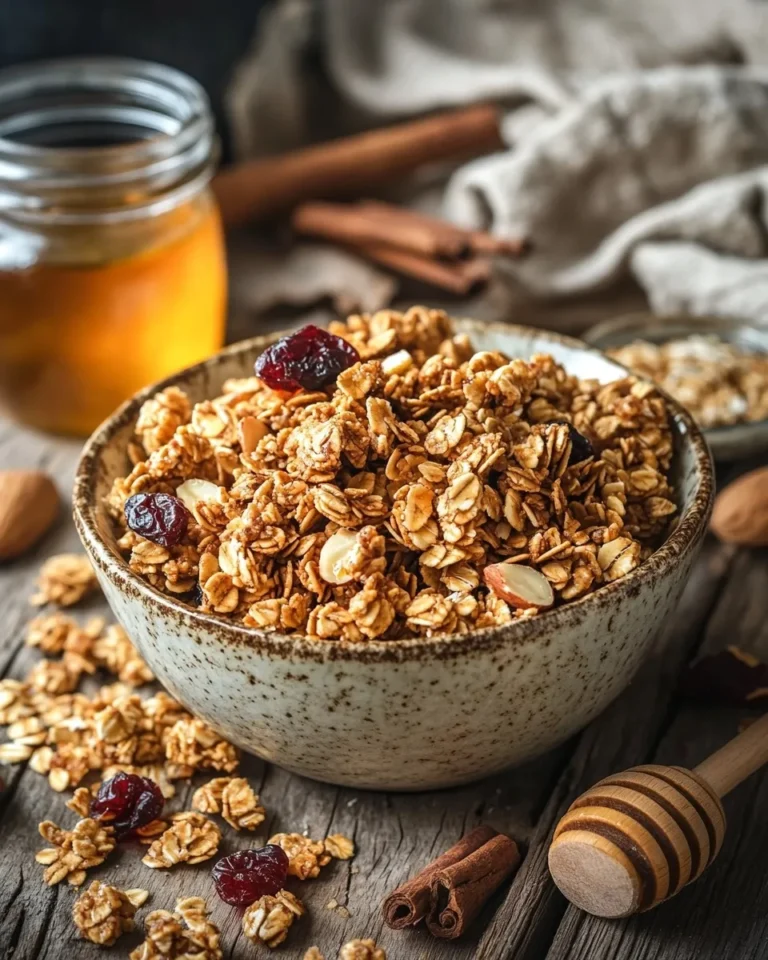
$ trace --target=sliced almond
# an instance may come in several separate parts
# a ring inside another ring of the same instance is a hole
[[[247,455],[254,451],[259,441],[269,433],[269,429],[263,422],[252,416],[246,416],[241,419],[238,424],[238,435],[243,453]]]
[[[356,545],[356,535],[354,531],[342,529],[330,537],[322,547],[319,558],[319,568],[320,576],[328,583],[336,585],[348,582],[352,579],[352,575],[345,570],[346,563]]]
[[[408,351],[403,349],[396,352],[385,358],[381,361],[381,365],[382,373],[388,376],[393,375],[400,375],[407,371],[413,364],[413,359],[411,355]]]
[[[177,488],[176,495],[184,504],[190,512],[194,512],[196,505],[202,502],[221,502],[221,496],[220,488],[210,481],[194,478],[186,481]]]
[[[538,571],[527,565],[511,563],[498,563],[486,567],[483,573],[485,582],[496,596],[518,609],[534,608],[541,609],[549,607],[554,603],[554,594],[549,580]]]

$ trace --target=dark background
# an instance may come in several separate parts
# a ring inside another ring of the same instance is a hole
[[[163,63],[176,67],[197,79],[208,90],[227,155],[229,138],[222,106],[223,96],[233,70],[253,43],[259,15],[271,0],[105,0],[0,0],[0,67],[42,59],[68,56],[109,55],[129,56]]]

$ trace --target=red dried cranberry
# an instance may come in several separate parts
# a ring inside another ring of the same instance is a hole
[[[341,372],[360,360],[357,350],[342,338],[313,325],[308,325],[295,333],[283,338],[268,348],[256,361],[255,374],[272,389],[295,392],[300,389],[315,390],[333,381]]]
[[[270,844],[258,849],[250,849],[239,851],[218,860],[211,871],[218,895],[225,902],[239,906],[247,906],[265,895],[274,895],[284,886],[287,876],[289,858],[280,846]]]
[[[106,822],[114,828],[116,838],[121,840],[130,838],[136,830],[158,818],[162,812],[164,805],[164,798],[159,786],[151,779],[128,773],[119,772],[110,779],[102,783],[96,796],[91,802],[90,813],[94,819]]]
[[[166,547],[179,543],[185,535],[190,517],[188,510],[178,498],[164,493],[139,493],[127,499],[124,510],[127,525],[134,532],[146,539]]]
[[[561,419],[550,421],[553,424],[566,424],[569,429],[569,437],[572,444],[572,448],[568,463],[569,466],[579,463],[595,455],[595,452],[590,440],[583,435],[568,421]]]

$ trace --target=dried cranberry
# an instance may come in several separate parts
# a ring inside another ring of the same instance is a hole
[[[273,895],[283,888],[287,877],[289,858],[280,846],[270,844],[258,849],[250,849],[239,851],[218,860],[211,871],[219,898],[228,903],[239,906],[247,906],[265,895]]]
[[[294,392],[300,389],[315,390],[333,381],[341,372],[360,360],[357,350],[342,338],[313,325],[309,325],[271,345],[256,361],[255,373],[265,384],[274,389]]]
[[[132,496],[126,501],[124,511],[127,524],[131,530],[146,539],[166,547],[179,543],[186,533],[190,517],[188,510],[178,498],[164,493],[140,493]]]
[[[96,796],[91,803],[90,814],[94,819],[106,822],[114,828],[117,839],[128,839],[139,828],[158,818],[162,812],[164,805],[164,798],[159,786],[151,779],[128,773],[119,772],[110,779],[102,783]]]
[[[568,421],[560,419],[549,422],[553,424],[566,424],[569,429],[569,437],[572,444],[572,448],[568,463],[569,466],[579,463],[595,455],[594,449],[590,441],[583,435]]]

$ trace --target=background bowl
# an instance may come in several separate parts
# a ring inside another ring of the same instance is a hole
[[[694,334],[715,337],[749,352],[768,355],[768,331],[736,319],[681,316],[662,317],[647,313],[639,312],[602,322],[591,328],[585,335],[585,342],[602,350],[620,347],[639,339],[658,344]],[[764,420],[705,429],[704,434],[716,460],[725,462],[753,456],[768,451],[768,420]]]
[[[76,525],[110,605],[158,677],[181,702],[236,744],[288,769],[316,779],[364,788],[413,790],[449,786],[485,776],[538,754],[567,738],[598,714],[629,683],[659,628],[678,599],[706,529],[712,501],[712,470],[707,444],[687,413],[672,402],[675,451],[673,480],[681,507],[675,529],[653,556],[625,578],[606,585],[586,597],[527,620],[456,637],[359,643],[320,642],[253,630],[195,610],[159,592],[131,572],[119,552],[102,500],[113,480],[129,469],[126,448],[141,403],[157,390],[174,383],[187,391],[193,401],[217,395],[225,378],[251,375],[254,359],[276,336],[246,341],[135,396],[98,429],[86,445],[77,473],[74,504]],[[459,329],[470,334],[477,349],[496,349],[520,358],[547,351],[576,375],[607,381],[625,375],[625,369],[575,340],[528,328],[459,321]]]

